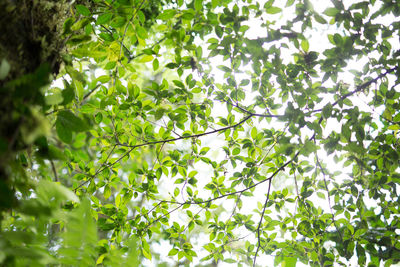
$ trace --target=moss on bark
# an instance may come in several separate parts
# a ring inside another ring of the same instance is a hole
[[[68,1],[58,1],[40,0],[36,1],[26,0],[7,0],[0,3],[0,27],[2,30],[0,37],[0,59],[6,58],[12,68],[7,78],[9,80],[14,79],[28,73],[32,73],[42,64],[46,62],[50,65],[52,73],[58,73],[61,61],[60,55],[64,48],[64,39],[61,35],[64,21],[70,13],[70,6]]]

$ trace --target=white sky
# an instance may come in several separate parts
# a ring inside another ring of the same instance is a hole
[[[314,22],[314,32],[309,32],[308,39],[310,46],[309,51],[314,51],[321,52],[331,45],[326,35],[342,31],[334,25],[322,25]],[[223,142],[223,134],[219,137],[213,136],[209,136],[202,138],[202,145],[212,147],[207,155],[218,160],[222,160],[225,154],[220,147]],[[351,173],[351,166],[344,168],[339,164],[334,163],[333,156],[328,157],[324,151],[318,151],[320,161],[325,163],[330,172],[333,173],[338,170],[342,171],[344,175],[335,176],[335,181],[340,182],[340,180],[348,178],[347,173]],[[258,187],[254,193],[256,197],[248,198],[243,198],[244,204],[244,208],[240,212],[244,214],[247,206],[250,212],[255,207],[257,207],[257,202],[264,202],[267,183]],[[258,33],[266,32],[260,26],[260,21],[253,20],[246,23],[251,26],[247,33],[248,38],[264,37]],[[366,104],[371,100],[363,95],[356,95],[350,98],[353,103],[359,107],[361,111],[371,112],[371,108]],[[311,1],[316,12],[321,13],[328,7],[333,5],[327,0]],[[274,256],[259,255],[256,262],[261,266],[273,266]],[[367,62],[366,57],[358,61],[350,61],[346,69],[351,69],[360,70]],[[336,129],[341,126],[334,120],[330,120],[324,130],[324,135],[328,136],[332,130]],[[199,177],[212,175],[212,169],[202,163],[200,167],[196,165],[196,170],[201,170]],[[327,200],[321,200],[315,194],[309,199],[318,204],[325,210],[329,212]],[[344,72],[340,74],[339,79],[348,84],[353,85],[353,74]],[[221,214],[222,218],[230,216],[232,208],[233,201],[221,201],[226,210],[225,215]],[[196,250],[200,258],[207,255],[207,253],[200,254],[202,242],[208,243],[208,235],[202,235]],[[214,115],[221,116],[227,115],[226,108],[222,105],[215,105],[217,106],[213,111]],[[223,71],[216,69],[213,73],[217,83],[224,84]],[[284,179],[285,184],[279,186],[279,190],[285,187],[291,187],[293,190],[293,178],[289,177]],[[155,246],[155,250],[159,252],[163,250],[168,245],[168,241],[164,241],[160,246]],[[225,64],[220,60],[214,58],[210,65],[215,66]],[[327,102],[333,102],[333,99],[326,98],[317,108],[322,108]],[[356,255],[351,260],[349,266],[358,266]],[[290,54],[281,54],[288,61],[293,61]],[[382,110],[376,110],[374,114],[376,119],[381,114]],[[284,21],[286,14],[291,14],[287,12],[283,15],[279,16],[278,20]],[[230,264],[221,262],[218,266],[233,266],[236,264]],[[289,211],[293,213],[294,205],[286,205]],[[276,187],[280,182],[276,180],[280,178],[279,176],[275,178],[274,186]],[[345,1],[346,8],[355,1]],[[391,45],[399,47],[398,40],[391,40],[395,42]],[[389,19],[378,23],[386,24],[393,19]],[[168,184],[164,189],[173,188],[173,184]],[[241,81],[241,76],[247,76],[238,74],[236,79]],[[257,239],[248,239],[256,245]],[[298,261],[297,266],[307,266]],[[227,171],[232,175],[235,170],[232,169]],[[264,125],[259,124],[259,127],[268,127],[264,122]],[[276,124],[272,126],[281,129],[283,128]],[[167,259],[168,250],[166,250],[165,258],[161,258]],[[374,201],[370,201],[369,205],[374,205]],[[281,1],[282,8],[286,1]],[[203,49],[203,54],[207,53],[206,49]],[[276,6],[279,6],[279,1],[276,1]],[[331,196],[331,204],[334,205],[333,200]],[[254,216],[252,220],[259,221]],[[196,266],[196,261],[190,266]],[[301,188],[301,180],[298,187]],[[198,184],[198,188],[201,188],[201,184]],[[274,27],[278,28],[279,23]],[[249,65],[248,70],[252,71]],[[249,104],[252,100],[249,97]],[[241,71],[245,72],[245,67]],[[281,108],[284,112],[285,107]],[[292,5],[292,14],[294,9]],[[153,266],[148,262],[149,266]],[[302,31],[298,28],[297,31]],[[314,160],[310,159],[311,163]],[[260,250],[259,254],[263,253]]]
[[[334,33],[342,31],[334,25],[323,25],[313,22],[314,30],[306,33],[310,46],[309,51],[322,51],[327,47],[331,46],[327,38],[328,33]],[[201,140],[203,146],[208,146],[212,148],[207,155],[215,160],[224,160],[225,154],[221,148],[221,146],[225,145],[223,135],[214,135],[202,137]],[[251,198],[243,198],[244,204],[244,208],[239,212],[246,213],[246,207],[249,207],[248,213],[255,207],[257,207],[257,201],[264,203],[267,183],[258,187],[255,192],[255,197]],[[212,175],[212,169],[204,163],[197,163],[194,168],[200,173],[196,176],[199,181],[198,187],[200,191],[203,186],[210,180],[206,178]],[[169,262],[173,264],[177,258],[171,258],[167,256],[170,249],[169,241],[164,240],[158,245],[156,244],[152,246],[153,250],[161,254],[161,259]],[[326,164],[332,173],[336,170],[340,170],[346,173],[351,173],[351,167],[344,168],[340,165],[335,163],[331,157],[327,157],[323,151],[319,151],[320,160]],[[207,255],[202,247],[203,244],[208,242],[208,235],[202,234],[194,243],[198,257],[191,266],[197,266],[198,260]],[[251,26],[247,33],[248,38],[264,37],[259,34],[267,31],[260,27],[260,21],[254,19],[246,24]],[[370,108],[367,104],[369,99],[363,96],[354,96],[350,99],[359,106],[360,110],[371,112]],[[160,188],[160,195],[168,196],[168,192],[172,192],[175,186],[172,179],[164,179]],[[273,28],[279,28],[279,22],[284,23],[285,20],[294,13],[294,6],[293,6],[283,14],[273,15],[267,15],[275,17],[267,20],[272,20],[276,18],[278,22]],[[327,0],[311,1],[316,12],[321,14],[327,7],[333,5]],[[261,250],[256,262],[261,266],[273,266],[273,257],[263,255]],[[357,62],[349,62],[348,69],[360,69],[367,61],[366,57]],[[213,115],[227,115],[225,106],[217,104],[213,111]],[[345,72],[338,77],[346,83],[353,85],[353,75]],[[184,224],[186,216],[181,217],[181,211],[177,211],[171,215],[171,222],[176,220]],[[331,119],[332,123],[328,123],[323,133],[327,136],[333,129],[337,129],[339,125]],[[224,83],[223,76],[223,72],[215,68],[213,75],[218,83]],[[224,216],[229,217],[233,201],[224,201],[220,201],[227,210]],[[325,209],[328,207],[327,203],[320,199],[315,194],[310,199],[319,204]],[[281,184],[280,189],[287,186],[293,188],[293,178],[289,177],[284,179],[285,184]],[[217,57],[212,60],[212,65],[215,66],[225,64]],[[291,54],[287,54],[281,53],[285,61],[293,61]],[[184,146],[190,144],[190,141],[176,142],[175,147]],[[97,69],[94,76],[98,77],[105,74],[104,70]],[[286,1],[275,1],[275,6],[285,7]],[[61,78],[53,84],[53,87],[63,87]],[[327,98],[320,104],[321,109],[328,102],[332,102],[332,99]],[[227,169],[227,179],[233,175],[234,169]],[[146,260],[142,263],[146,266],[155,266],[153,262]],[[349,266],[357,266],[357,262],[354,256]],[[279,185],[279,176],[274,179],[274,187]],[[393,47],[400,47],[397,39],[392,42]],[[262,122],[258,127],[272,127]],[[231,264],[221,263],[217,266],[235,266]],[[387,24],[391,19],[379,21],[379,23]],[[354,1],[343,1],[347,7]],[[239,80],[247,75],[245,74],[235,76]],[[289,211],[293,212],[294,205],[288,205]],[[200,192],[199,196],[206,196],[209,192]],[[203,54],[207,55],[206,44],[203,48]],[[347,175],[334,177],[340,179],[347,178]],[[279,124],[274,124],[271,126],[282,129]],[[375,115],[380,114],[383,110],[376,110]],[[259,1],[261,8],[266,1]],[[258,218],[254,215],[253,220],[258,223]],[[247,99],[251,103],[251,93]],[[251,242],[256,243],[256,239],[250,239]],[[195,212],[199,209],[195,208],[191,210]],[[305,266],[298,262],[297,266]],[[241,71],[246,72],[245,66]],[[251,71],[251,66],[246,68]],[[301,188],[301,181],[298,186]],[[282,107],[283,112],[286,107]],[[333,199],[331,198],[332,205]],[[300,29],[294,29],[300,31]]]

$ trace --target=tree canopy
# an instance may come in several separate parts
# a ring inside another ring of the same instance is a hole
[[[0,37],[0,90],[2,115],[0,121],[0,266],[226,266],[271,266],[348,266],[352,262],[362,266],[389,266],[400,261],[399,157],[400,101],[400,57],[399,30],[400,2],[387,0],[323,1],[299,0],[276,1],[234,0],[102,0],[61,2],[16,0],[2,2],[0,24],[7,34]]]

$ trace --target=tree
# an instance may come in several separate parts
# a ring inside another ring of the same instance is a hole
[[[275,265],[294,266],[299,262],[312,266],[348,265],[349,261],[357,261],[360,266],[389,266],[400,261],[398,191],[399,175],[399,143],[397,133],[400,128],[398,49],[400,2],[381,0],[343,2],[334,0],[321,7],[320,2],[304,0],[272,1],[192,0],[109,0],[77,1],[71,8],[66,0],[56,4],[42,0],[27,4],[23,1],[6,1],[0,5],[3,14],[0,24],[10,38],[0,37],[1,136],[0,141],[0,208],[1,216],[0,261],[4,266],[49,265],[93,266],[97,264],[107,266],[138,265],[144,257],[157,264],[216,266],[223,262],[238,265],[264,265],[266,259],[273,259]],[[51,9],[55,17],[43,16]]]

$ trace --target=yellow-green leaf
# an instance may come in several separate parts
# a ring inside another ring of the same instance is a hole
[[[139,62],[144,63],[149,62],[153,60],[153,56],[151,55],[145,55],[141,57],[139,61]]]
[[[305,39],[301,41],[301,48],[302,48],[304,52],[308,52],[309,48],[309,44],[308,40]]]

